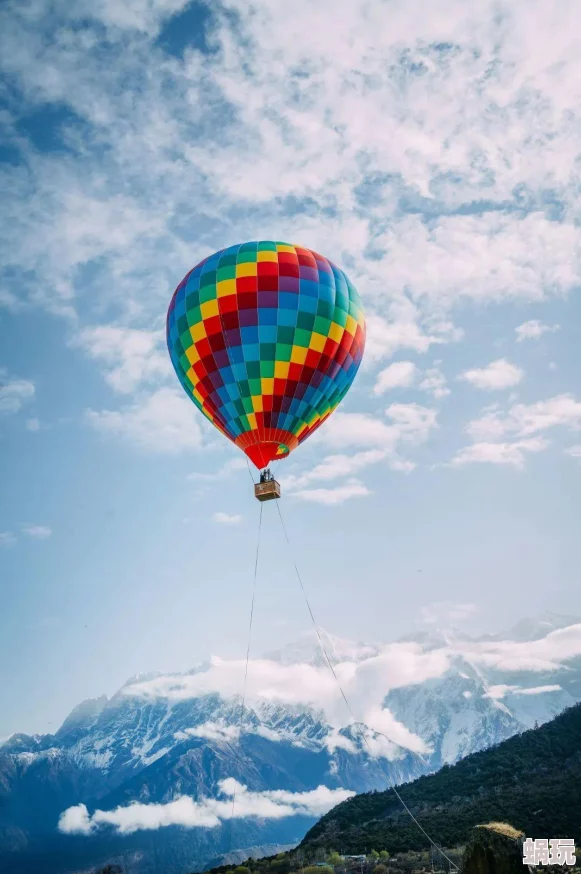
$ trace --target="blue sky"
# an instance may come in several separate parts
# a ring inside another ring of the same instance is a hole
[[[0,324],[0,732],[53,730],[79,699],[114,690],[136,671],[187,669],[213,652],[226,657],[244,653],[258,512],[242,457],[188,403],[171,369],[164,343],[165,314],[172,292],[187,270],[212,251],[248,239],[285,239],[319,250],[346,270],[362,295],[369,323],[365,362],[342,408],[280,468],[287,525],[319,624],[344,637],[385,640],[424,625],[453,622],[473,632],[510,625],[522,615],[547,609],[581,613],[579,510],[581,468],[580,279],[581,54],[576,41],[581,11],[576,3],[482,2],[474,10],[457,0],[442,0],[434,10],[415,0],[361,3],[297,0],[290,18],[284,4],[266,0],[187,4],[184,0],[102,0],[98,4],[7,0],[0,11],[2,170]],[[301,632],[309,623],[272,505],[265,513],[253,652],[269,649]]]

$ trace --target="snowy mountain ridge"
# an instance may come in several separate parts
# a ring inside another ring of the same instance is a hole
[[[245,662],[213,658],[186,672],[137,674],[112,696],[87,699],[74,708],[54,735],[15,735],[0,747],[0,851],[13,844],[35,847],[47,828],[53,837],[66,810],[64,843],[75,835],[100,835],[105,821],[118,831],[131,809],[136,820],[134,841],[146,840],[151,805],[168,812],[177,800],[204,799],[228,809],[220,794],[233,778],[253,805],[272,804],[269,793],[282,791],[289,800],[288,815],[254,819],[244,816],[236,822],[236,847],[283,844],[298,840],[327,803],[349,792],[385,788],[386,783],[405,782],[546,721],[581,698],[581,623],[563,616],[522,621],[506,633],[473,639],[457,630],[413,634],[389,644],[351,642],[318,630],[341,687],[332,675],[314,631],[278,651],[250,660],[244,709],[241,700]],[[180,838],[186,858],[202,862],[227,851],[221,828],[187,828]],[[100,845],[96,837],[78,838],[81,854]],[[347,697],[355,719],[344,704],[342,689]],[[166,812],[163,825],[176,821]]]

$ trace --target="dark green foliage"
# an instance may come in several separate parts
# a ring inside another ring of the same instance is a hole
[[[442,846],[457,846],[465,842],[472,827],[486,821],[506,821],[529,834],[568,837],[581,834],[581,705],[576,705],[561,714],[550,723],[512,738],[495,747],[472,755],[452,766],[445,766],[436,774],[421,778],[400,788],[400,794],[422,825]],[[374,846],[397,852],[429,846],[428,842],[404,810],[393,792],[389,791],[357,795],[340,804],[326,815],[311,829],[302,842],[303,849],[327,845],[331,837],[334,844],[340,843],[346,853],[363,853],[366,847]]]
[[[581,704],[566,710],[551,722],[505,741],[493,748],[472,755],[452,766],[444,766],[439,772],[400,787],[401,796],[425,829],[441,847],[456,848],[464,845],[476,825],[489,822],[509,823],[529,836],[572,837],[578,840],[581,833]],[[298,848],[284,855],[285,865],[278,869],[273,865],[281,856],[247,861],[251,874],[292,874],[316,862],[329,861],[335,847],[340,847],[343,854],[368,854],[374,848],[379,851],[379,862],[392,874],[416,870],[429,847],[429,842],[413,822],[392,791],[359,794],[334,808],[309,831]],[[378,872],[375,860],[366,862],[364,874]],[[232,874],[234,865],[214,869],[214,874]],[[336,865],[340,872],[349,865]],[[360,868],[356,865],[352,874],[358,874]],[[315,868],[318,874],[325,869]]]

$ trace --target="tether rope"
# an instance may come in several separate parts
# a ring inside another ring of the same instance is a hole
[[[276,505],[283,532],[286,540],[293,565],[320,645],[328,665],[341,693],[343,699],[353,720],[354,725],[360,733],[361,738],[367,747],[370,757],[374,758],[371,752],[371,747],[356,718],[322,640],[316,620],[292,550],[291,544],[282,515],[278,500]],[[419,822],[402,798],[395,785],[390,787],[405,810],[418,828],[422,832],[429,842],[454,869],[461,874],[461,870],[431,837]],[[378,756],[376,761],[388,785],[390,779]]]
[[[263,511],[263,504],[261,503],[260,508],[254,570],[251,605],[248,632],[243,691],[238,728],[237,752],[242,766],[242,759],[240,755],[240,750],[242,727],[246,697],[250,650],[251,644],[255,599],[256,593],[257,575],[260,545],[260,540]],[[232,834],[236,797],[236,786],[234,788],[230,821],[228,848],[227,852],[230,853],[232,841]]]

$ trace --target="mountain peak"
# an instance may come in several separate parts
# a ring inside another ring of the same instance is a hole
[[[501,631],[495,634],[485,634],[479,640],[499,641],[504,640],[523,642],[538,640],[545,637],[552,632],[581,622],[579,617],[547,611],[536,616],[523,618],[507,630]]]
[[[105,707],[108,702],[108,697],[104,694],[96,698],[90,698],[83,701],[72,710],[63,723],[57,733],[59,737],[72,730],[81,729],[88,729],[93,725]]]

